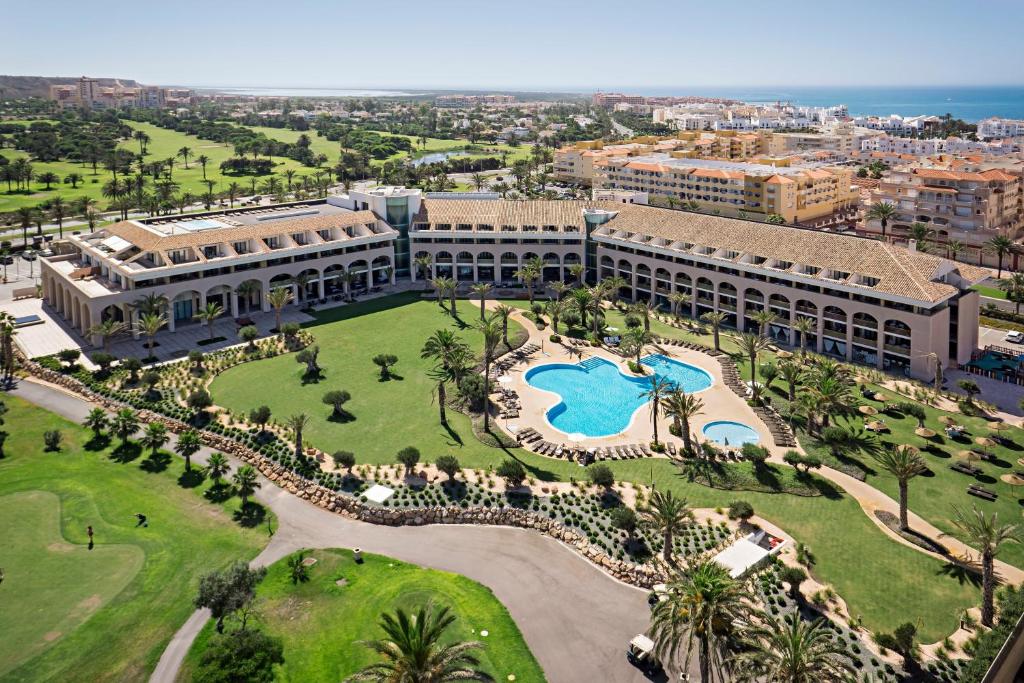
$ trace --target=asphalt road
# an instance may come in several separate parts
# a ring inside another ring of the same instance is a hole
[[[631,637],[647,628],[649,615],[645,592],[617,581],[562,544],[538,533],[506,527],[462,526],[386,527],[349,520],[310,504],[265,481],[255,497],[274,511],[279,524],[270,543],[252,563],[266,565],[300,548],[325,547],[355,547],[424,566],[461,574],[488,586],[509,611],[550,681],[572,683],[632,683],[648,680],[625,660],[625,648]],[[191,616],[170,641],[150,680],[157,683],[172,683],[187,652],[209,615],[200,610]],[[23,380],[12,393],[79,423],[91,406],[86,401],[49,386]],[[196,460],[203,463],[208,453],[203,451]]]

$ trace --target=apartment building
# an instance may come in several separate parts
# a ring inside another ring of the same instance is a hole
[[[871,194],[871,203],[888,202],[897,209],[896,216],[888,221],[888,234],[897,238],[906,238],[913,224],[920,223],[933,230],[933,240],[941,244],[959,240],[967,249],[957,258],[995,266],[995,256],[986,252],[984,243],[1001,234],[1018,240],[1024,229],[1024,212],[1021,168],[978,167],[972,168],[965,162],[954,164],[955,168],[902,167],[889,171]],[[857,231],[877,235],[881,233],[880,221],[863,220]]]
[[[622,103],[627,104],[642,105],[646,103],[646,97],[639,95],[630,95],[619,93],[613,93],[597,92],[592,97],[592,103],[596,106],[611,109],[616,105]]]
[[[75,107],[96,110],[126,108],[156,108],[188,106],[193,101],[194,95],[192,90],[177,88],[164,88],[153,86],[126,87],[116,83],[104,87],[99,80],[82,76],[74,85],[50,85],[50,99],[58,103],[61,108]]]
[[[534,256],[544,261],[543,281],[568,280],[570,266],[583,262],[589,280],[623,277],[622,298],[668,307],[668,295],[677,291],[691,296],[683,311],[694,318],[712,310],[726,314],[724,327],[740,331],[757,330],[752,315],[766,309],[777,315],[768,332],[777,343],[797,347],[800,343],[793,321],[807,317],[815,324],[805,343],[808,348],[833,357],[924,378],[933,377],[936,359],[946,368],[969,361],[977,343],[978,295],[968,288],[988,275],[981,269],[874,240],[615,201],[555,201],[453,200],[431,197],[424,199],[410,231],[414,256],[431,258],[429,277],[453,277],[462,282],[492,282],[499,286],[517,284],[516,272]]]
[[[982,140],[1018,137],[1024,136],[1024,119],[1005,119],[996,117],[992,117],[978,122],[977,137]]]
[[[267,293],[277,287],[291,288],[296,303],[322,299],[338,291],[360,291],[394,283],[395,245],[399,232],[374,211],[345,209],[353,201],[347,197],[266,207],[123,221],[83,234],[72,235],[58,245],[56,255],[40,259],[44,301],[85,336],[92,325],[108,318],[133,325],[139,313],[133,303],[150,293],[165,297],[167,329],[194,322],[196,313],[209,302],[217,302],[232,318],[253,310],[270,311]]]
[[[619,159],[612,158],[595,161],[595,187],[601,189],[617,189],[647,192],[653,201],[657,198],[672,199],[680,204],[695,203],[701,211],[716,212],[730,216],[743,214],[762,219],[775,213],[789,223],[819,219],[853,206],[857,200],[857,193],[852,183],[853,169],[841,167],[813,166],[780,166],[756,163],[698,159],[678,159],[664,155],[649,155],[642,157]]]

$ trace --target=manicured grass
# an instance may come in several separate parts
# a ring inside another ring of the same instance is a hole
[[[216,182],[214,193],[224,192],[233,181],[239,183],[246,194],[251,191],[250,176],[226,176],[220,173],[220,163],[234,154],[233,147],[140,122],[124,121],[132,128],[146,132],[152,139],[147,146],[147,161],[152,162],[175,157],[172,180],[180,185],[178,192],[189,192],[198,197],[206,192],[202,170],[195,158],[203,154],[210,159],[206,169],[206,177]],[[102,186],[114,177],[100,163],[94,176],[91,164],[82,164],[65,161],[45,163],[32,161],[33,170],[37,175],[50,170],[60,176],[61,182],[52,186],[50,191],[45,191],[42,184],[34,181],[32,194],[7,193],[6,183],[0,185],[0,213],[14,210],[22,206],[33,206],[59,195],[67,202],[80,197],[88,197],[96,200],[102,208],[109,203],[102,195]],[[295,169],[300,176],[312,174],[313,170],[290,159],[275,158],[274,174],[281,175],[285,169]],[[84,177],[84,183],[73,189],[70,184],[64,184],[63,179],[72,171]],[[181,159],[176,156],[179,149],[187,146],[192,150],[187,169]],[[10,149],[0,149],[0,154],[12,159],[27,156],[25,153]],[[136,140],[120,142],[119,147],[138,153],[140,148]],[[257,177],[258,192],[265,177]],[[148,189],[152,192],[152,177]]]
[[[411,445],[418,447],[426,459],[450,453],[457,455],[465,466],[482,467],[494,460],[493,450],[475,440],[468,417],[452,409],[448,410],[449,430],[440,425],[438,407],[433,395],[436,385],[426,374],[434,362],[419,358],[424,341],[437,329],[453,328],[478,354],[482,353],[481,335],[472,327],[479,319],[479,304],[463,300],[458,303],[459,320],[455,320],[433,302],[420,300],[419,293],[409,293],[336,308],[318,315],[319,322],[308,327],[320,348],[319,362],[326,372],[319,382],[303,384],[303,369],[292,354],[238,366],[220,374],[210,388],[216,403],[242,414],[262,404],[268,405],[279,422],[300,411],[313,418],[303,438],[326,451],[346,450],[354,452],[358,463],[392,463],[398,450]],[[345,406],[351,417],[342,421],[330,417],[332,408],[322,403],[323,394],[334,389],[348,390],[353,398]],[[400,358],[390,381],[380,381],[379,368],[370,361],[377,353],[392,353]],[[510,337],[521,328],[515,323],[510,323]],[[252,391],[254,386],[267,388],[261,391]]]
[[[974,290],[978,292],[983,296],[1000,299],[1007,299],[1006,291],[1005,292],[997,286],[992,286],[981,284],[970,287]]]
[[[235,367],[213,381],[214,400],[235,410],[247,410],[266,401],[280,418],[303,409],[315,417],[306,434],[307,440],[329,452],[337,449],[354,450],[359,463],[392,463],[398,449],[415,444],[429,461],[445,453],[455,453],[464,467],[491,468],[510,455],[522,461],[536,481],[581,479],[586,472],[575,464],[514,449],[506,451],[483,446],[471,435],[467,417],[449,410],[449,418],[460,443],[440,428],[430,386],[423,374],[426,365],[418,359],[420,345],[433,329],[453,323],[434,303],[404,295],[336,309],[321,317],[321,324],[309,327],[318,338],[328,378],[317,385],[300,385],[301,368],[290,355]],[[618,479],[656,486],[680,492],[695,507],[724,507],[737,498],[750,501],[759,513],[811,547],[818,559],[815,576],[833,585],[868,628],[890,630],[907,619],[917,620],[925,640],[941,639],[955,628],[957,609],[977,603],[979,590],[968,582],[963,583],[941,563],[888,538],[862,511],[856,501],[837,491],[832,497],[809,497],[713,489],[685,478],[665,459],[610,463]],[[346,425],[326,421],[330,409],[319,402],[324,391],[342,387],[354,394],[349,406],[356,419]],[[401,359],[395,370],[405,378],[401,381],[379,382],[369,357],[378,352],[395,352]],[[698,335],[652,321],[654,332],[710,343],[710,335]],[[463,320],[471,321],[477,309],[471,301],[458,302]],[[620,312],[609,312],[609,324],[625,329]],[[782,480],[793,477],[792,469],[779,466],[774,474]],[[722,348],[732,348],[734,341],[723,332]],[[252,392],[254,386],[275,388],[273,392]],[[477,338],[468,330],[463,333],[467,340]],[[526,306],[528,302],[508,301],[510,305]]]
[[[285,559],[273,564],[257,593],[261,626],[269,634],[283,638],[285,662],[278,673],[278,681],[338,681],[377,660],[375,654],[358,642],[384,636],[378,625],[380,615],[400,607],[409,611],[429,602],[450,608],[457,618],[448,635],[461,640],[479,640],[485,647],[479,654],[482,668],[497,681],[505,681],[511,673],[520,681],[544,681],[543,673],[506,609],[486,587],[459,575],[419,567],[381,556],[364,555],[364,564],[355,564],[348,550],[314,550],[307,555],[317,559],[307,583],[292,584]],[[180,680],[188,680],[189,673],[197,664],[205,644],[214,633],[211,621],[190,652]]]
[[[198,577],[203,573],[255,555],[268,538],[265,523],[249,529],[232,520],[238,512],[238,498],[219,505],[202,497],[209,485],[200,478],[184,476],[182,459],[164,453],[154,460],[133,450],[114,452],[107,444],[90,441],[91,433],[15,397],[3,397],[8,407],[5,429],[10,433],[0,465],[0,516],[2,563],[6,576],[0,587],[0,681],[72,680],[139,681],[147,678],[169,639],[190,614]],[[44,453],[42,433],[51,429],[61,429],[65,440],[59,453]],[[94,527],[96,547],[88,551],[86,526]],[[148,527],[138,529],[134,515],[140,512],[148,516]]]

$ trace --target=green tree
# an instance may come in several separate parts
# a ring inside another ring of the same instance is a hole
[[[662,406],[666,416],[672,418],[676,429],[683,440],[684,450],[687,454],[693,455],[693,447],[690,426],[691,419],[702,413],[704,405],[700,398],[692,394],[688,394],[677,387],[662,399]]]
[[[180,434],[175,445],[175,452],[185,459],[185,472],[191,472],[191,457],[197,453],[202,447],[202,442],[199,433],[193,429],[188,429]]]
[[[501,325],[492,319],[488,319],[479,322],[476,327],[481,334],[483,343],[484,381],[483,432],[490,432],[490,407],[489,403],[490,387],[490,369],[497,346],[502,336]]]
[[[649,406],[653,431],[653,442],[655,446],[659,445],[658,423],[660,415],[660,410],[665,400],[671,393],[675,389],[676,385],[667,378],[655,374],[651,379],[649,389],[638,396],[651,402]]]
[[[812,623],[800,618],[787,617],[780,622],[777,617],[767,614],[761,617],[746,630],[744,639],[747,649],[736,659],[737,671],[746,680],[772,681],[779,683],[817,683],[855,680],[856,670],[849,658],[846,646],[841,639],[835,638],[826,618],[817,618]]]
[[[478,296],[480,300],[480,320],[484,321],[486,317],[485,312],[485,308],[486,300],[492,289],[492,285],[488,283],[474,283],[470,288],[474,295]]]
[[[750,365],[752,400],[757,404],[760,400],[760,383],[758,382],[757,363],[757,358],[761,351],[765,351],[770,346],[770,342],[764,337],[750,334],[742,334],[737,339],[737,345],[740,352],[747,357]]]
[[[372,362],[380,368],[381,380],[388,380],[391,376],[391,369],[398,361],[397,355],[384,353],[375,355],[372,359]]]
[[[447,607],[436,609],[428,603],[411,615],[398,607],[393,615],[385,613],[381,617],[380,626],[385,635],[383,639],[361,642],[383,660],[366,667],[347,679],[352,682],[365,681],[384,683],[403,681],[422,683],[448,683],[456,681],[493,681],[492,677],[477,668],[481,662],[475,653],[484,647],[478,641],[464,641],[452,638],[447,634],[455,619]]]
[[[437,457],[436,464],[437,470],[447,475],[449,481],[454,480],[457,475],[461,470],[461,466],[459,460],[454,455],[448,454]]]
[[[688,500],[684,497],[678,497],[671,491],[662,491],[656,490],[652,493],[648,506],[640,511],[640,518],[642,523],[657,533],[661,533],[663,540],[662,556],[665,563],[669,565],[674,565],[673,557],[675,537],[684,533],[688,525],[693,519],[693,515],[688,506]]]
[[[715,351],[720,351],[720,329],[726,318],[726,314],[721,312],[706,312],[700,316],[701,320],[712,327],[714,347]]]
[[[229,635],[218,635],[212,638],[201,656],[195,673],[192,680],[196,683],[272,683],[275,679],[275,665],[284,664],[283,647],[281,639],[267,635],[261,631],[254,629],[243,629]]]
[[[213,326],[216,319],[224,313],[224,309],[217,302],[208,302],[205,307],[200,310],[195,316],[199,320],[208,326],[209,338],[212,342],[214,338]]]
[[[139,430],[139,420],[136,411],[130,408],[123,408],[115,414],[112,423],[112,428],[115,433],[121,440],[122,447],[127,446],[128,440]]]
[[[255,491],[261,487],[256,471],[251,465],[243,465],[237,469],[232,479],[236,491],[242,501],[242,508],[247,507],[249,497],[255,493]]]
[[[889,222],[896,214],[896,208],[894,204],[886,201],[881,201],[871,204],[865,216],[869,220],[875,220],[879,221],[881,228],[881,236],[883,240],[886,238],[886,230]]]
[[[969,542],[979,550],[981,555],[982,581],[982,598],[981,623],[985,626],[991,628],[994,622],[995,560],[1004,543],[1010,542],[1021,543],[1021,537],[1017,525],[1013,524],[1002,525],[998,524],[998,513],[992,513],[989,517],[975,506],[970,513],[957,506],[953,506],[953,524],[967,537]]]
[[[507,458],[500,463],[494,472],[505,481],[507,489],[514,489],[521,486],[527,475],[525,468],[518,460]]]
[[[256,587],[266,575],[266,568],[251,569],[245,562],[238,561],[225,570],[209,572],[200,578],[198,593],[193,603],[197,609],[206,608],[210,610],[215,621],[217,633],[224,633],[224,622],[226,618],[249,605],[255,598]]]
[[[335,417],[344,417],[346,413],[344,406],[351,398],[350,392],[343,390],[332,390],[325,393],[322,398],[322,402],[327,405],[332,406],[332,415]]]
[[[415,447],[409,446],[400,450],[396,456],[396,460],[404,467],[406,474],[411,474],[418,463],[420,459],[420,451]]]
[[[304,429],[308,426],[310,419],[305,413],[298,413],[288,417],[285,423],[286,428],[290,431],[294,440],[295,449],[294,454],[295,459],[301,462],[303,458],[303,435]]]
[[[275,315],[275,329],[280,331],[282,326],[281,321],[281,313],[283,308],[292,301],[293,297],[291,289],[283,287],[273,287],[267,295],[267,303],[273,308]]]
[[[997,279],[1002,278],[1002,269],[1005,256],[1013,251],[1015,243],[1011,238],[1005,235],[998,235],[985,242],[985,249],[991,253],[995,254],[997,258]]]
[[[158,450],[166,444],[169,438],[166,426],[162,423],[158,422],[151,422],[146,425],[143,433],[143,437],[139,440],[142,446],[150,449],[153,456],[156,456]]]
[[[206,473],[213,481],[219,485],[223,477],[230,472],[230,465],[226,456],[219,452],[213,452],[210,456],[207,462]]]
[[[304,551],[300,551],[289,556],[286,562],[289,572],[289,576],[293,584],[304,583],[309,581],[309,567],[305,561],[306,557]]]
[[[783,582],[789,584],[789,596],[795,600],[800,600],[800,586],[808,577],[806,572],[802,567],[790,566],[781,567],[779,574],[779,579]]]

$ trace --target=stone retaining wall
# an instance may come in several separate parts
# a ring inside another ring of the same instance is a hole
[[[439,506],[411,509],[399,509],[367,505],[351,495],[342,494],[305,479],[290,469],[227,437],[204,430],[197,430],[204,445],[233,456],[251,465],[282,489],[326,510],[368,523],[392,526],[416,526],[430,524],[467,524],[509,526],[537,531],[564,543],[588,560],[621,581],[643,588],[649,588],[665,580],[665,573],[656,559],[656,566],[637,565],[612,558],[590,543],[586,537],[533,512],[514,508],[495,509],[474,507]],[[73,377],[49,369],[21,356],[21,366],[35,377],[68,390],[111,411],[116,411],[130,406],[98,394]],[[135,409],[141,422],[160,422],[177,435],[193,426],[152,411]]]

